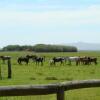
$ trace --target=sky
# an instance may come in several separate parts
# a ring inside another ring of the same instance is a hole
[[[0,0],[0,47],[2,47],[8,45],[12,45],[16,44],[23,45],[32,45],[40,43],[51,44],[63,44],[80,42],[95,43],[100,43],[100,0]]]

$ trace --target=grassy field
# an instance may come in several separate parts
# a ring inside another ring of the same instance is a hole
[[[7,55],[12,57],[12,79],[7,79],[7,64],[3,64],[1,60],[0,62],[1,70],[2,74],[1,72],[2,79],[0,81],[0,86],[9,85],[20,85],[41,84],[45,84],[61,82],[66,81],[78,80],[95,79],[99,79],[100,77],[100,54],[99,50],[98,52],[93,51],[95,52],[86,51],[88,52],[67,53],[37,53],[37,55],[41,56],[45,56],[46,58],[46,60],[43,66],[36,66],[34,62],[32,61],[30,61],[29,65],[27,65],[24,63],[21,65],[20,66],[17,62],[17,58],[21,56],[25,56],[27,54],[35,54],[31,52],[0,52],[0,55]],[[50,66],[49,63],[49,59],[50,59],[55,56],[90,56],[97,57],[98,59],[98,65],[93,65],[95,64],[89,65],[82,65],[76,66],[75,63],[71,63],[73,64],[70,66],[68,64],[60,65],[59,63],[55,66]],[[100,88],[92,88],[90,89],[83,89],[71,91],[67,92],[65,97],[66,99],[67,100],[100,100]],[[1,100],[48,100],[56,100],[55,97],[55,95],[52,95],[48,96],[44,96],[24,97],[10,97],[12,98],[4,97],[0,99]]]

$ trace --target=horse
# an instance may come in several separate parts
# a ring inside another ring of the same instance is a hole
[[[97,62],[97,58],[90,57],[84,56],[85,57],[80,57],[79,60],[80,63],[84,65],[89,65],[93,62],[96,66]]]
[[[84,56],[82,57],[80,57],[79,60],[81,64],[85,65],[89,65],[89,61],[88,57]]]
[[[61,62],[59,63],[63,64],[63,61],[66,59],[62,57],[54,57],[53,56],[52,61],[55,66],[56,62]]]
[[[1,58],[4,64],[5,64],[5,61],[10,59],[12,57],[8,56],[0,56],[0,60]]]
[[[25,62],[28,66],[29,60],[29,58],[27,57],[19,57],[17,60],[18,63],[21,64],[23,63],[21,62]]]
[[[87,61],[87,63],[84,63],[89,65],[93,62],[96,66],[97,62],[97,58],[91,57],[86,57]]]
[[[65,57],[66,61],[68,61],[68,65],[69,65],[73,64],[70,62],[76,62],[76,65],[80,64],[80,57],[76,56],[72,57]]]
[[[44,57],[37,57],[37,56],[33,58],[33,61],[35,61],[37,66],[38,65],[39,65],[40,62],[42,67],[43,65]]]
[[[32,60],[36,58],[38,56],[36,55],[26,55],[26,56],[29,60],[32,59]]]
[[[97,64],[97,58],[93,57],[88,57],[89,61],[89,65],[90,64],[93,62],[96,66]]]

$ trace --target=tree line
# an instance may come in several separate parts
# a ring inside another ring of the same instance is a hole
[[[51,45],[41,44],[37,44],[33,46],[29,45],[22,45],[24,46],[16,45],[9,45],[2,48],[2,51],[28,51],[41,52],[77,52],[78,50],[76,47],[72,46],[58,45]]]

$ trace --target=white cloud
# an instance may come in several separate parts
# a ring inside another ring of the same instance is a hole
[[[82,26],[86,25],[90,26],[88,25],[98,25],[96,24],[100,25],[100,6],[98,5],[92,5],[88,7],[83,9],[67,10],[48,11],[37,12],[35,11],[0,11],[0,26],[6,26],[4,27],[15,26],[28,26],[38,28],[47,28],[49,29],[62,27],[63,29],[67,27],[78,26],[82,25]]]
[[[12,7],[7,10],[7,8],[0,8],[0,35],[1,33],[0,40],[3,41],[6,45],[6,43],[11,44],[11,42],[14,43],[18,43],[19,40],[21,44],[22,39],[23,37],[23,44],[28,41],[29,44],[31,42],[29,41],[36,43],[48,43],[60,43],[65,42],[63,43],[70,42],[80,41],[93,42],[98,42],[100,41],[99,36],[100,38],[99,32],[100,34],[100,28],[99,30],[100,22],[100,6],[99,4],[97,5],[92,5],[87,7],[81,8],[80,7],[76,9],[65,8],[63,9],[58,9],[58,6],[57,9],[53,10],[55,8],[52,6],[48,8],[50,8],[49,10],[45,10],[46,6],[44,7],[40,6],[36,7],[35,5],[34,7],[30,6],[30,8],[28,8],[32,10],[27,10],[28,6],[25,9],[24,7],[25,11],[21,10],[21,4],[19,8],[19,10],[17,4],[15,8],[13,10]],[[7,32],[10,35],[6,35]],[[20,34],[26,34],[24,35],[18,35]],[[91,39],[86,37],[90,37],[91,35]],[[39,7],[41,8],[38,9],[38,7]],[[43,8],[42,10],[39,9]],[[45,37],[43,36],[44,34],[45,36]],[[22,7],[23,9],[23,6]],[[4,41],[5,40],[7,41]],[[16,42],[13,42],[14,41]]]
[[[5,12],[1,11],[0,12],[0,20],[7,20],[5,21],[9,20],[24,21],[38,21],[40,22],[42,20],[46,22],[50,21],[48,20],[52,21],[52,20],[54,21],[55,20],[59,21],[57,20],[62,21],[60,20],[64,21],[63,20],[67,21],[65,20],[69,21],[74,20],[78,20],[85,19],[83,20],[87,19],[85,20],[89,19],[87,20],[91,19],[95,19],[98,20],[96,19],[100,20],[100,5],[93,5],[91,6],[87,7],[89,8],[80,9],[72,10],[68,10],[54,11],[34,12],[30,11],[32,12],[26,11],[27,12],[21,11],[23,12],[17,11],[6,11],[8,12],[4,11]]]

